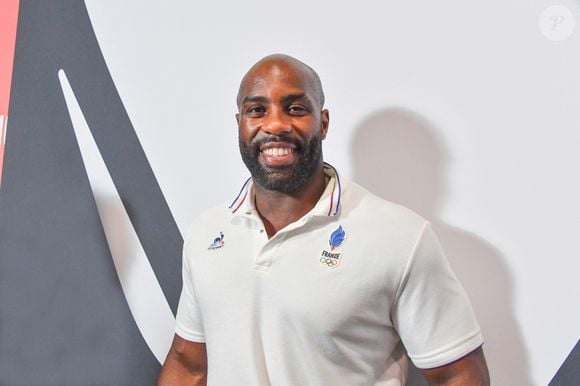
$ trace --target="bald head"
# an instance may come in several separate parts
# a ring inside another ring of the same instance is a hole
[[[309,66],[295,58],[288,55],[280,54],[273,54],[265,57],[252,66],[242,79],[238,92],[237,99],[237,105],[240,106],[245,96],[250,92],[252,88],[270,81],[291,79],[295,79],[303,85],[305,89],[313,98],[318,103],[320,110],[324,107],[325,99],[321,82],[317,73]]]

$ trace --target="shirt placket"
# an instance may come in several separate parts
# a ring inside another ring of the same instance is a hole
[[[275,261],[279,254],[279,251],[282,245],[286,240],[290,233],[295,230],[306,225],[313,217],[311,215],[297,221],[289,225],[275,234],[272,238],[268,239],[267,235],[263,227],[259,229],[264,242],[255,259],[255,268],[261,270],[269,270],[272,265]],[[261,219],[260,220],[260,224],[262,224]]]

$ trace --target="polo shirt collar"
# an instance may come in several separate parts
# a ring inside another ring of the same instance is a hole
[[[315,216],[320,216],[325,217],[336,216],[339,212],[341,207],[340,203],[341,197],[341,184],[339,175],[336,169],[331,165],[325,162],[323,166],[323,171],[330,179],[327,184],[325,189],[318,202],[310,213]],[[229,207],[233,215],[250,216],[255,212],[254,199],[255,194],[252,179],[251,177],[246,180],[237,196]]]

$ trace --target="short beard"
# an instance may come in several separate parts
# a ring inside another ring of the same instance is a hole
[[[298,143],[295,139],[285,136],[269,136],[260,140],[255,140],[249,143],[245,142],[239,137],[239,145],[240,151],[243,161],[249,170],[255,183],[268,190],[287,194],[291,194],[296,192],[303,188],[309,180],[316,172],[319,166],[322,162],[322,139],[320,134],[316,134],[307,143]],[[260,147],[263,143],[272,142],[287,142],[295,145],[294,151],[298,161],[295,165],[275,167],[268,167],[261,164],[259,160],[260,154]]]

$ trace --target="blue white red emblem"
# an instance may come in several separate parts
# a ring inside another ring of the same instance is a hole
[[[223,242],[224,236],[223,232],[220,232],[220,233],[219,237],[216,237],[213,242],[209,245],[208,250],[216,249],[220,248],[224,246],[224,240]]]
[[[329,241],[330,251],[323,249],[320,259],[320,263],[324,266],[330,268],[337,268],[340,264],[342,252],[335,251],[340,247],[341,247],[344,242],[346,238],[346,233],[341,225],[330,235]]]

